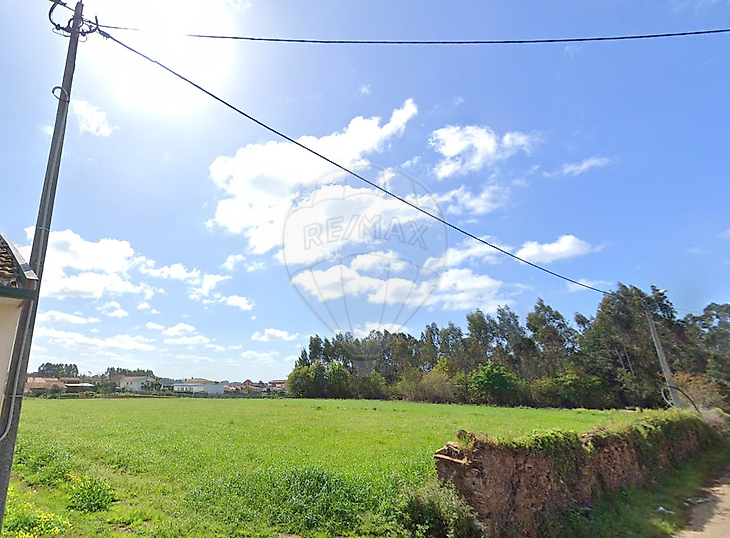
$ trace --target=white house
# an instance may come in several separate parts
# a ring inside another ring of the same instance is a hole
[[[140,392],[144,389],[149,387],[157,381],[154,378],[145,376],[133,376],[129,377],[124,377],[119,380],[119,384],[120,388],[130,392]]]
[[[224,392],[224,384],[200,378],[193,378],[184,381],[181,383],[175,383],[173,388],[175,392],[190,393],[204,393],[214,395],[222,395]]]

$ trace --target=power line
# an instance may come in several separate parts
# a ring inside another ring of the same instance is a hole
[[[694,30],[687,31],[658,33],[599,36],[571,37],[559,38],[517,39],[461,40],[349,40],[263,37],[204,34],[180,34],[185,37],[220,40],[233,40],[255,42],[282,43],[345,45],[383,45],[387,46],[400,45],[422,46],[429,45],[507,45],[530,44],[571,43],[617,41],[640,40],[721,34],[730,33],[730,28],[720,28],[716,29]],[[143,31],[137,28],[107,25],[99,24],[100,28],[130,31]]]
[[[567,43],[638,40],[693,36],[730,33],[730,28],[661,33],[606,36],[555,38],[532,39],[496,40],[337,40],[257,37],[245,36],[231,36],[196,34],[185,34],[186,37],[225,40],[238,40],[260,42],[318,44],[361,45],[505,45],[528,44]]]
[[[153,63],[194,87],[229,108],[265,129],[291,143],[322,159],[341,170],[359,179],[374,188],[454,230],[505,255],[539,270],[573,284],[604,294],[608,294],[608,292],[565,276],[522,258],[487,241],[463,229],[395,194],[320,153],[248,114],[194,82],[161,63],[138,51],[115,38],[103,30],[98,30],[100,35],[115,42],[126,49]]]

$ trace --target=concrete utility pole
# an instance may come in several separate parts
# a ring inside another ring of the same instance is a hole
[[[665,379],[669,388],[672,401],[675,407],[682,410],[682,405],[671,370],[668,365],[664,351],[656,329],[655,323],[648,311],[647,312],[647,318],[649,325],[652,338],[661,366]]]
[[[57,25],[57,29],[70,33],[70,41],[66,61],[62,86],[60,87],[59,102],[39,210],[30,260],[30,265],[38,277],[38,287],[40,289],[49,236],[57,183],[64,140],[79,38],[83,21],[83,4],[80,0],[76,5],[70,28],[63,28]],[[37,309],[38,298],[27,302],[23,307],[16,334],[2,409],[0,415],[0,533],[1,533],[14,450],[21,409],[22,400]]]

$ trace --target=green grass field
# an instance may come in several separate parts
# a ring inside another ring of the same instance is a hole
[[[8,522],[34,518],[58,519],[57,530],[46,531],[46,535],[73,536],[147,536],[166,537],[237,536],[277,536],[277,532],[296,532],[307,536],[360,535],[397,535],[397,506],[403,493],[423,486],[434,476],[433,453],[462,429],[483,432],[493,436],[516,437],[537,430],[556,428],[582,431],[603,423],[632,420],[633,414],[610,411],[516,409],[374,401],[158,399],[28,400],[24,401],[6,529],[3,535],[30,537],[19,523],[8,530]],[[84,504],[106,496],[115,500],[99,511],[83,511]]]

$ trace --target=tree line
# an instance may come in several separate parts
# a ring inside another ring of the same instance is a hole
[[[356,338],[350,333],[337,333],[332,339],[311,336],[308,347],[303,349],[288,378],[287,392],[295,397],[401,399],[414,401],[596,408],[633,406],[656,407],[664,405],[661,389],[665,384],[648,324],[654,323],[678,385],[702,405],[728,408],[730,401],[730,304],[709,304],[700,315],[679,316],[664,291],[652,286],[651,293],[619,283],[615,292],[605,295],[591,318],[577,312],[572,323],[540,298],[523,323],[510,306],[499,307],[493,316],[478,309],[466,315],[466,332],[450,321],[444,328],[431,322],[417,338],[409,334],[373,331],[364,338]]]

